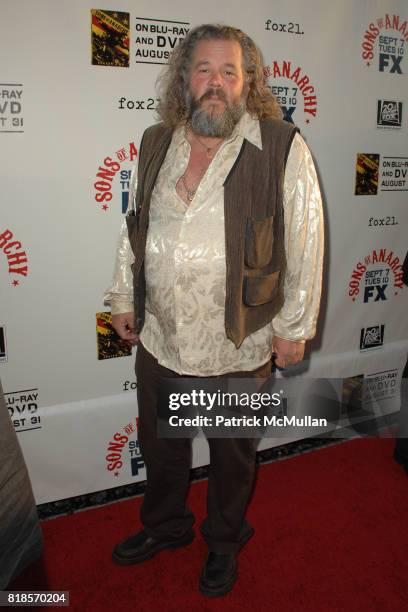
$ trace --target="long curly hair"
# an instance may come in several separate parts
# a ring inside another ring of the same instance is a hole
[[[237,28],[215,24],[205,24],[195,28],[180,42],[171,55],[167,68],[159,77],[157,83],[159,100],[156,110],[157,114],[166,126],[173,128],[188,120],[187,99],[186,93],[189,89],[189,76],[193,52],[198,42],[202,40],[230,40],[238,42],[242,48],[243,66],[243,71],[248,76],[246,108],[251,115],[260,119],[271,118],[282,118],[282,112],[270,89],[265,85],[261,57],[258,48],[249,36]]]

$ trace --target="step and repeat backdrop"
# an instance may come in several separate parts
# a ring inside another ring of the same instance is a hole
[[[156,80],[177,43],[194,25],[220,21],[244,29],[262,50],[265,79],[280,103],[286,120],[298,125],[315,158],[324,197],[326,232],[326,254],[322,306],[317,337],[308,344],[308,359],[303,376],[344,379],[343,394],[352,394],[363,380],[375,404],[396,396],[408,347],[407,290],[402,283],[401,264],[407,251],[408,171],[408,12],[405,0],[345,0],[338,2],[288,0],[285,4],[259,0],[240,8],[236,2],[209,0],[204,4],[185,0],[117,0],[98,3],[81,0],[15,0],[1,5],[0,141],[1,164],[0,271],[1,293],[0,328],[0,372],[6,403],[25,456],[38,504],[142,480],[146,477],[138,443],[134,354],[111,333],[109,312],[102,297],[112,278],[115,246],[127,204],[130,174],[145,127],[155,122]],[[194,444],[194,466],[208,464],[208,448],[202,437]],[[260,449],[282,444],[282,440],[263,439]]]

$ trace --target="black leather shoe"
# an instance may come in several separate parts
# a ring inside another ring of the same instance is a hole
[[[174,540],[158,540],[150,536],[143,530],[132,536],[115,546],[112,554],[112,558],[114,562],[120,565],[128,565],[142,562],[153,557],[159,552],[165,549],[173,549],[185,546],[192,542],[195,536],[194,530],[191,530],[181,538]]]
[[[209,552],[208,556],[202,571],[199,584],[199,589],[202,594],[211,597],[221,596],[231,591],[236,580],[237,580],[236,561],[234,554],[222,554],[213,552]]]
[[[404,454],[403,456],[396,445],[396,447],[394,451],[394,460],[403,467],[407,475],[408,475],[408,459]]]

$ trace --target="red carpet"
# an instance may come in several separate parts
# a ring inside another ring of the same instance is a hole
[[[257,532],[239,556],[239,580],[232,593],[222,598],[211,600],[200,595],[196,587],[206,549],[200,534],[188,548],[165,552],[144,564],[127,567],[116,567],[109,557],[114,544],[139,528],[138,511],[141,499],[134,499],[44,522],[45,552],[43,563],[27,569],[10,588],[27,589],[31,587],[71,591],[71,609],[82,611],[128,610],[145,611],[160,609],[164,612],[176,611],[237,610],[292,612],[346,611],[351,612],[393,612],[408,608],[408,479],[401,467],[392,460],[393,440],[364,439],[344,443],[260,467],[257,488],[247,516]],[[206,485],[204,481],[191,486],[189,504],[199,521],[204,517]]]

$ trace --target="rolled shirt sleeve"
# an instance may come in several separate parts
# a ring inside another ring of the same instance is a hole
[[[129,241],[126,220],[124,218],[120,231],[117,245],[112,285],[104,292],[104,303],[110,306],[112,315],[128,312],[133,312],[134,308],[133,303],[133,276],[131,266],[134,261],[134,255]],[[137,184],[137,163],[132,170],[130,181],[129,189],[128,208],[127,212],[134,208],[134,202]]]
[[[283,306],[272,322],[274,332],[277,336],[294,341],[304,341],[315,336],[321,293],[324,243],[324,230],[321,193],[313,160],[310,152],[302,137],[298,133],[293,141],[286,164],[284,186],[284,208],[285,246],[287,265],[284,286],[284,294],[285,298]]]

